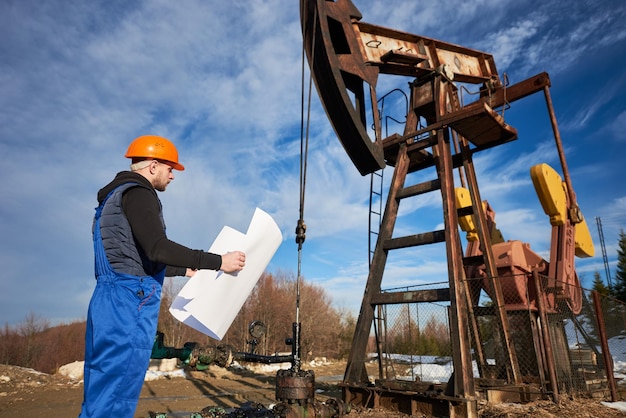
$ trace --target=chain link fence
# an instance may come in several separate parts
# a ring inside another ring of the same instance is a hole
[[[543,394],[554,393],[555,385],[558,393],[580,394],[608,390],[610,382],[608,378],[612,373],[619,385],[626,371],[626,306],[617,300],[599,294],[594,305],[591,291],[580,287],[578,283],[562,283],[537,274],[499,276],[495,281],[484,278],[470,279],[462,284],[468,302],[460,307],[466,315],[470,341],[474,377],[478,385],[503,386],[514,384],[525,384]],[[422,302],[377,306],[374,326],[378,356],[379,380],[402,380],[415,382],[448,383],[454,370],[450,325],[450,302]],[[448,282],[386,290],[396,292],[448,288]]]

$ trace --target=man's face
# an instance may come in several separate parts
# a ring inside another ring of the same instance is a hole
[[[163,192],[171,181],[174,179],[173,168],[167,164],[162,162],[157,161],[156,171],[155,175],[153,179],[153,185],[156,190]]]

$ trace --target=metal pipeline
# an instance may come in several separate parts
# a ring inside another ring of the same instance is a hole
[[[228,413],[221,408],[207,407],[200,412],[200,417],[238,418],[242,417],[301,418],[332,418],[344,416],[350,409],[349,405],[337,399],[330,399],[325,402],[315,401],[315,382],[314,372],[301,370],[299,366],[299,345],[297,341],[299,337],[299,324],[293,323],[293,339],[287,339],[286,344],[292,346],[292,352],[288,355],[260,355],[253,352],[236,352],[230,345],[201,346],[193,342],[184,343],[183,348],[168,347],[164,345],[164,333],[158,332],[155,338],[151,358],[155,359],[174,358],[180,359],[184,363],[199,370],[205,370],[212,364],[222,367],[229,367],[234,360],[266,364],[291,363],[292,367],[287,370],[279,370],[276,375],[276,399],[278,403],[270,409],[258,404],[248,403]]]
[[[269,356],[243,352],[233,352],[233,359],[243,361],[268,364],[287,363],[287,362],[292,363],[293,361],[293,355],[275,355]]]

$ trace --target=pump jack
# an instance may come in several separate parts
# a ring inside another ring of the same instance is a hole
[[[319,96],[339,140],[358,171],[363,175],[373,174],[387,166],[394,167],[342,386],[344,402],[367,406],[388,407],[413,414],[426,412],[438,416],[477,416],[478,380],[498,381],[509,390],[516,390],[530,380],[540,380],[542,392],[558,401],[559,391],[557,373],[571,373],[568,362],[555,363],[553,351],[568,355],[561,323],[554,323],[549,314],[560,312],[580,313],[582,293],[574,267],[574,256],[591,257],[594,250],[586,223],[578,205],[567,167],[550,95],[550,79],[547,73],[541,73],[510,86],[503,83],[491,54],[456,45],[363,22],[361,13],[350,0],[301,0],[301,20],[305,50]],[[531,168],[531,177],[539,198],[552,226],[550,261],[545,260],[520,241],[505,241],[495,226],[495,211],[481,198],[474,167],[473,154],[517,140],[517,130],[505,122],[502,111],[516,101],[539,92],[544,94],[563,176],[544,163]],[[379,308],[387,304],[449,302],[450,336],[454,373],[443,391],[433,391],[418,383],[399,384],[386,380],[382,375],[372,384],[366,369],[368,340]],[[448,271],[448,289],[391,292],[382,290],[383,274],[390,250],[445,243]],[[401,201],[437,191],[441,194],[444,229],[399,237],[393,235]],[[382,120],[378,103],[377,81],[381,75],[409,77],[410,103],[403,133],[383,138]],[[476,319],[482,313],[494,317],[502,352],[495,369],[485,360]],[[435,167],[436,178],[416,184],[405,185],[409,174]],[[534,352],[536,364],[532,370],[522,369],[517,357],[521,350]],[[462,105],[458,83],[477,89],[477,100]],[[521,337],[512,332],[519,329],[516,312],[528,313],[529,322]],[[479,295],[482,290],[490,299],[490,307],[479,306]],[[463,252],[459,227],[467,234],[467,249]],[[479,379],[474,378],[473,361],[477,363]],[[455,185],[455,169],[461,184]]]

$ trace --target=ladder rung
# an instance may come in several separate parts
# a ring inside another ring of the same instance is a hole
[[[434,289],[412,290],[397,292],[384,292],[373,294],[370,303],[373,305],[399,304],[421,302],[437,302],[450,301],[450,288],[441,288],[439,289]]]
[[[430,192],[441,189],[441,182],[439,178],[434,180],[428,181],[407,187],[403,188],[398,192],[397,197],[400,199],[411,197]]]
[[[457,216],[460,217],[474,214],[472,206],[465,206],[467,207],[458,208],[457,211]]]
[[[474,315],[479,316],[493,316],[497,313],[494,306],[475,306],[474,309]]]
[[[481,265],[485,263],[483,255],[477,255],[475,256],[463,257],[463,265],[468,266],[477,266]]]
[[[417,246],[443,242],[445,242],[445,229],[436,231],[418,234],[403,237],[388,239],[384,244],[384,249],[397,249]]]

